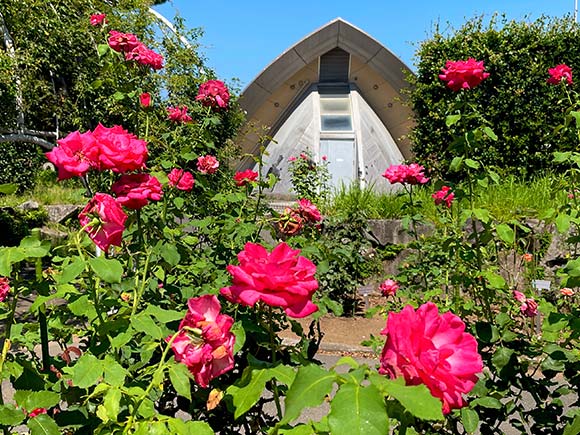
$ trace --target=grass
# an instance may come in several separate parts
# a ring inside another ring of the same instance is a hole
[[[88,200],[84,195],[85,191],[79,180],[67,180],[63,182],[59,182],[43,179],[38,182],[33,190],[7,195],[0,195],[0,207],[15,207],[26,201],[31,200],[35,201],[42,205],[65,204],[85,204]]]
[[[509,176],[503,179],[497,184],[491,184],[486,189],[478,185],[475,190],[476,203],[474,207],[488,209],[498,221],[506,222],[512,219],[537,217],[542,215],[550,208],[556,209],[568,201],[567,194],[561,187],[564,181],[562,177],[553,174],[547,173],[528,181],[521,180],[514,176]],[[352,185],[348,188],[342,187],[335,192],[332,199],[325,208],[325,214],[347,216],[362,212],[366,218],[376,219],[402,218],[406,213],[402,208],[409,198],[404,190],[397,194],[381,194],[369,188],[363,189],[356,185]],[[414,201],[420,205],[421,212],[427,219],[435,217],[438,212],[431,195],[435,190],[431,184],[414,188]],[[457,192],[457,202],[463,208],[469,207],[466,197],[461,199],[464,186],[458,185],[452,189]]]

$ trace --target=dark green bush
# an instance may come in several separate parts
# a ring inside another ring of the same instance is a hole
[[[47,161],[37,145],[21,143],[0,143],[0,184],[18,184],[20,191],[33,187],[37,173],[40,171],[42,164]]]
[[[445,176],[453,155],[449,147],[452,141],[452,134],[445,124],[446,117],[459,98],[469,102],[462,108],[463,113],[475,111],[485,118],[499,138],[497,142],[488,140],[476,150],[478,157],[484,164],[493,165],[509,172],[528,176],[541,169],[549,167],[553,151],[576,149],[577,140],[571,131],[553,137],[554,128],[563,122],[568,103],[559,99],[563,93],[557,87],[546,83],[549,68],[562,63],[569,65],[575,73],[580,71],[580,28],[569,18],[541,18],[532,23],[501,20],[496,17],[485,23],[483,18],[472,19],[459,29],[446,36],[436,28],[432,37],[422,43],[416,54],[418,61],[417,75],[410,78],[413,88],[410,97],[416,116],[416,126],[413,133],[414,147],[418,160],[436,174]],[[464,60],[470,57],[484,61],[490,77],[475,89],[456,93],[447,88],[438,77],[447,60]]]
[[[39,227],[48,221],[48,214],[44,209],[32,210],[24,210],[8,207],[2,207],[0,210],[0,227],[2,230],[0,233],[0,246],[17,246],[23,238],[29,235],[31,229]]]

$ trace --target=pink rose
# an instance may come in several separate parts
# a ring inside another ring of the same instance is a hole
[[[0,302],[3,302],[6,298],[11,289],[9,279],[5,277],[0,277]]]
[[[150,67],[155,70],[163,69],[163,63],[164,59],[163,56],[150,49],[144,44],[139,42],[137,46],[130,51],[125,53],[125,59],[128,61],[135,61],[141,65]]]
[[[318,222],[322,220],[321,214],[316,205],[307,199],[298,200],[299,211],[300,215],[308,221],[313,223]]]
[[[533,255],[530,253],[525,253],[527,254],[523,254],[522,257],[523,261],[528,262],[532,262],[533,260]]]
[[[143,108],[147,108],[150,107],[151,103],[151,96],[149,93],[145,92],[143,93],[141,93],[139,97],[140,104]]]
[[[115,51],[126,53],[131,51],[137,47],[140,43],[136,35],[128,33],[124,33],[113,30],[112,29],[109,33],[108,45]]]
[[[124,225],[127,217],[122,208],[112,196],[97,192],[94,196],[80,213],[79,218],[80,223],[94,243],[102,250],[106,252],[111,245],[120,246],[122,242],[122,235],[125,228]]]
[[[423,174],[424,167],[415,163],[408,165],[403,164],[399,165],[391,165],[382,176],[387,179],[392,184],[398,183],[414,185],[427,183],[430,180]]]
[[[47,410],[44,408],[37,408],[28,413],[28,417],[31,418],[37,417],[38,415],[43,414],[47,414]]]
[[[111,186],[111,190],[115,195],[119,204],[128,208],[137,210],[147,205],[150,200],[157,201],[161,199],[163,193],[161,183],[154,177],[148,174],[131,174],[123,175]]]
[[[102,24],[106,22],[106,14],[92,14],[90,17],[90,24],[93,26],[97,26]]]
[[[223,108],[227,107],[230,97],[229,91],[223,82],[218,80],[209,80],[200,85],[200,86],[196,100],[201,102],[203,106],[206,106]]]
[[[454,91],[458,91],[462,89],[470,89],[479,85],[479,84],[491,74],[483,71],[485,70],[483,61],[477,61],[470,57],[467,61],[447,61],[445,67],[440,70],[444,73],[439,75],[439,78],[447,83],[447,87]]]
[[[297,160],[298,159],[294,156],[290,156],[288,159],[288,162],[293,162]]]
[[[45,153],[46,158],[58,168],[58,179],[61,180],[71,178],[75,176],[83,176],[93,167],[98,165],[98,152],[99,146],[91,131],[82,134],[78,131],[76,131],[57,141],[58,145],[49,152]]]
[[[389,296],[394,296],[399,289],[399,285],[396,281],[391,279],[388,279],[379,285],[379,290],[381,291],[382,295],[386,297]]]
[[[522,304],[520,307],[520,310],[523,315],[527,317],[534,317],[539,314],[538,313],[538,304],[535,300],[531,298],[527,298]]]
[[[213,174],[218,171],[219,166],[219,162],[216,157],[211,155],[202,156],[197,158],[197,170],[203,174]]]
[[[473,336],[465,332],[465,324],[459,317],[449,312],[440,315],[435,304],[428,302],[416,310],[408,304],[400,313],[388,313],[386,328],[380,333],[387,337],[382,353],[379,373],[388,375],[392,379],[402,376],[407,385],[425,384],[433,396],[441,400],[443,413],[448,414],[452,409],[464,407],[466,403],[462,395],[470,392],[478,380],[477,374],[483,370],[482,360],[477,350],[477,342]]]
[[[521,303],[525,302],[526,300],[526,296],[521,292],[513,289],[512,294],[515,300]]]
[[[192,121],[192,117],[187,114],[188,108],[186,105],[181,107],[177,106],[175,107],[168,107],[167,109],[168,115],[168,119],[174,122],[179,123],[188,123]]]
[[[99,169],[103,170],[108,169],[120,173],[143,169],[148,156],[147,145],[145,141],[139,139],[133,134],[126,131],[120,126],[114,126],[110,129],[99,124],[92,134],[99,143],[99,153],[98,157],[99,163]]]
[[[235,336],[230,330],[234,320],[228,315],[220,314],[221,305],[215,295],[205,295],[200,297],[188,299],[188,311],[179,326],[179,330],[171,345],[171,347],[175,354],[175,360],[185,364],[194,376],[196,382],[203,388],[207,388],[211,380],[230,370],[234,367],[233,351]]]
[[[169,184],[175,187],[180,190],[187,191],[191,191],[194,185],[195,181],[193,175],[189,172],[182,170],[183,169],[174,168],[168,175]]]
[[[546,81],[550,84],[558,85],[563,81],[568,85],[573,85],[572,75],[572,71],[570,67],[565,64],[561,64],[547,70],[550,76]]]
[[[568,288],[565,287],[565,288],[560,289],[560,293],[562,296],[566,296],[569,297],[574,296],[575,292],[572,289]],[[1,290],[0,292],[0,298],[1,296]]]
[[[258,178],[259,173],[249,169],[244,171],[238,172],[234,175],[234,182],[235,180],[237,186],[244,186],[250,183],[251,182],[255,182]]]
[[[451,208],[451,205],[454,199],[454,194],[451,190],[451,188],[447,186],[443,186],[440,190],[432,194],[432,198],[433,198],[436,205],[440,205],[444,202],[447,208]]]
[[[312,303],[311,299],[319,284],[315,279],[316,267],[310,260],[298,255],[300,251],[291,249],[286,243],[282,242],[275,247],[270,254],[261,244],[247,243],[243,251],[238,254],[239,266],[228,265],[227,269],[234,279],[232,285],[221,289],[220,293],[232,302],[249,306],[253,306],[256,302],[261,301],[268,305],[282,307],[288,316],[298,318],[304,317],[316,311],[318,307]]]

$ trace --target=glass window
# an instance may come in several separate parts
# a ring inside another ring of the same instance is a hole
[[[350,99],[348,94],[333,95],[325,94],[320,94],[320,101],[321,123],[321,131],[325,132],[334,131],[352,131],[352,117],[351,112]]]

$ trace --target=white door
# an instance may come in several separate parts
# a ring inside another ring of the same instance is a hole
[[[320,156],[326,156],[329,163],[328,166],[331,177],[330,184],[334,189],[339,188],[342,184],[347,188],[353,181],[357,179],[356,170],[357,166],[356,157],[356,152],[354,139],[322,139],[320,146]]]

